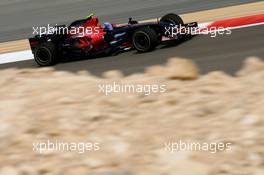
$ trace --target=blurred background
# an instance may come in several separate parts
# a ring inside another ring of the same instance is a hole
[[[47,24],[67,24],[77,19],[81,19],[92,13],[100,17],[101,20],[105,21],[109,21],[114,23],[127,22],[129,17],[133,17],[140,20],[144,19],[155,18],[162,16],[167,13],[173,12],[179,14],[222,7],[252,2],[256,2],[259,0],[215,0],[211,1],[205,0],[166,0],[162,1],[154,0],[148,0],[144,1],[136,0],[91,0],[48,0],[44,1],[40,0],[1,0],[0,5],[0,42],[27,38],[30,37],[33,31],[32,26],[47,26]]]

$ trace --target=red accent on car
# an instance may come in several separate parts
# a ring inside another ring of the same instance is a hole
[[[40,44],[39,43],[39,41],[35,40],[34,41],[30,41],[30,45],[33,46]]]

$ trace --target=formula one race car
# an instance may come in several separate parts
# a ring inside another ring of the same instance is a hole
[[[178,31],[188,27],[198,27],[196,22],[185,24],[179,15],[173,14],[168,14],[159,19],[155,22],[150,22],[140,23],[130,18],[128,24],[113,24],[106,22],[102,24],[99,23],[98,18],[92,14],[84,19],[75,21],[68,26],[63,25],[54,27],[52,31],[49,31],[44,34],[38,35],[32,38],[28,38],[34,58],[37,64],[41,66],[49,66],[58,63],[59,61],[68,60],[72,58],[90,58],[102,56],[114,55],[118,53],[133,49],[135,49],[139,52],[147,52],[151,51],[160,44],[164,43],[165,40],[179,40],[187,35]]]

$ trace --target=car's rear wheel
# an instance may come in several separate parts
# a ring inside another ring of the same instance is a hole
[[[179,15],[171,13],[169,14],[168,14],[162,17],[160,21],[162,22],[166,22],[176,25],[183,25],[184,23],[182,19]]]
[[[149,27],[144,27],[135,31],[132,37],[132,40],[134,48],[139,52],[147,52],[153,50],[159,43],[158,35],[155,30]]]
[[[41,66],[49,66],[54,65],[57,61],[56,53],[56,49],[55,44],[54,44],[50,42],[45,42],[47,43],[43,43],[36,48],[34,52],[34,58],[37,64]]]

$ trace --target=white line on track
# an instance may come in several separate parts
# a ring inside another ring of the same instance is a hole
[[[230,27],[230,29],[237,29],[244,28],[257,26],[262,25],[264,24],[264,22],[259,23],[251,24],[239,26],[234,27]]]
[[[0,64],[4,64],[14,62],[29,60],[33,59],[33,55],[31,51],[32,50],[24,50],[26,51],[21,51],[8,53],[0,54]]]

